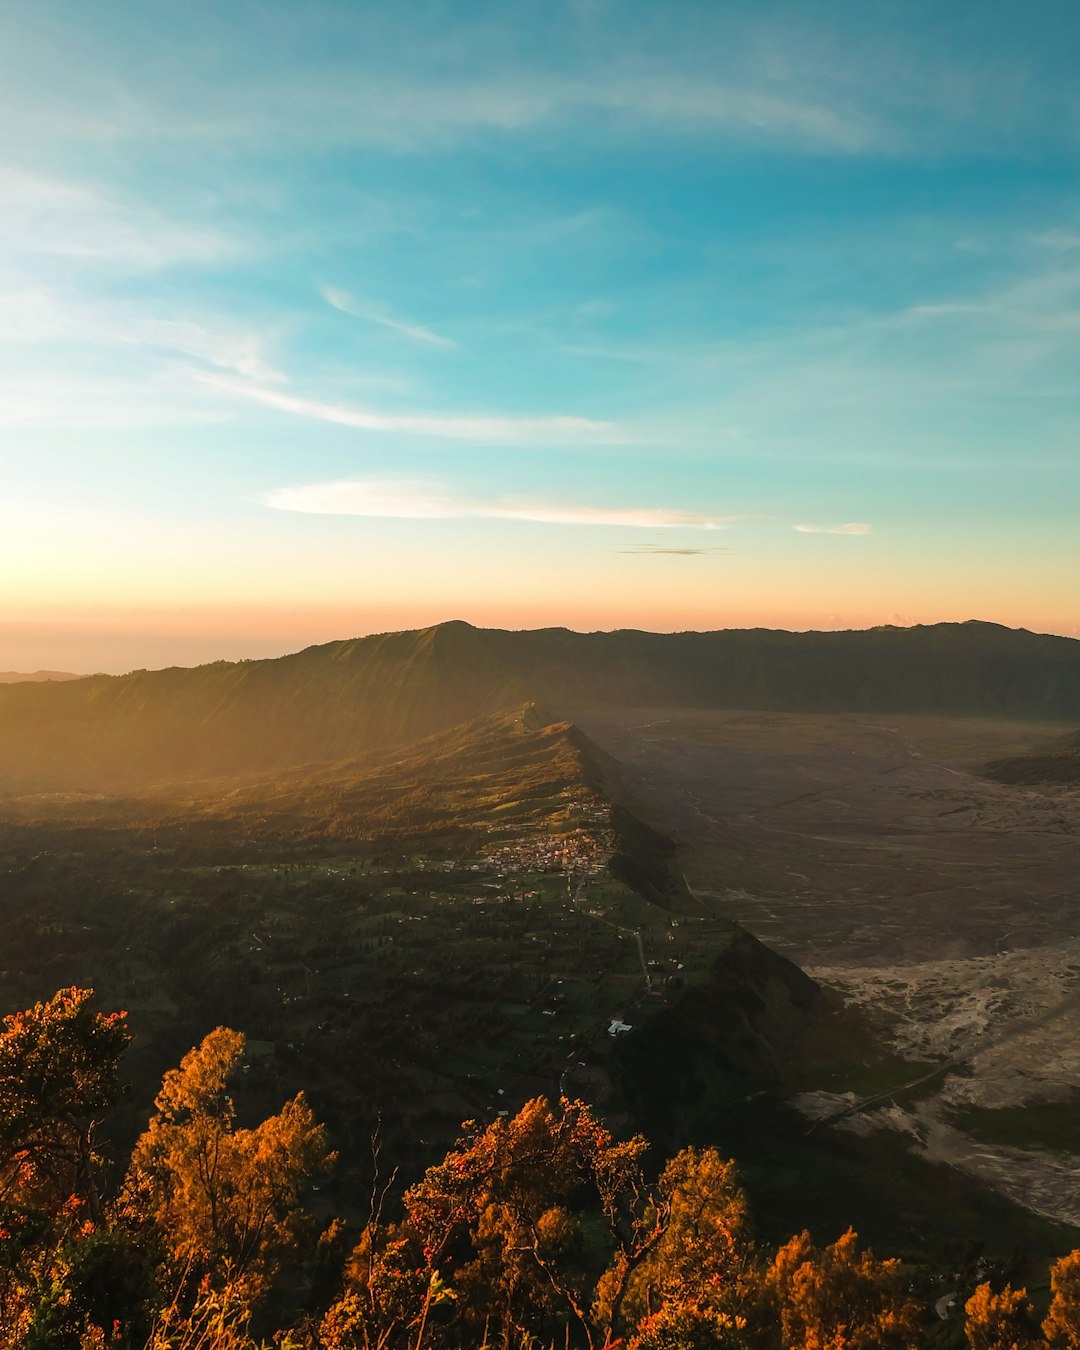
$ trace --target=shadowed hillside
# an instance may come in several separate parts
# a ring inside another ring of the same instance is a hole
[[[1063,783],[1080,783],[1080,731],[1062,738],[1056,739],[1027,754],[999,759],[991,762],[985,767],[986,774],[997,781],[1010,784]]]
[[[250,1082],[290,1080],[300,1064],[323,1117],[363,1145],[379,1116],[398,1153],[422,1160],[432,1137],[449,1138],[465,1115],[489,1114],[537,1091],[586,1093],[617,1110],[643,1113],[654,1082],[664,1080],[673,1110],[733,1108],[749,1094],[782,1092],[796,1079],[804,1042],[833,1024],[834,1009],[815,983],[736,924],[707,914],[671,867],[676,844],[626,809],[621,767],[577,728],[527,703],[394,749],[261,779],[221,780],[128,798],[56,793],[9,798],[0,805],[0,859],[8,879],[0,909],[0,1003],[33,1000],[51,983],[89,982],[140,1011],[146,1029],[132,1067],[148,1093],[178,1041],[202,1033],[207,1017],[236,1020],[259,1047]],[[608,1031],[613,1015],[646,1033],[654,1017],[667,1018],[638,1061]],[[359,1206],[364,1189],[355,1175],[345,1187],[349,1205]]]
[[[445,835],[489,834],[543,826],[570,818],[566,799],[611,810],[608,797],[621,778],[618,764],[570,722],[558,721],[534,703],[523,703],[402,745],[374,748],[352,758],[308,763],[271,774],[255,772],[204,779],[129,796],[72,793],[12,795],[4,801],[4,818],[29,824],[65,821],[87,825],[153,827],[196,822],[263,839],[369,839],[384,833],[428,843]]]
[[[1080,717],[1080,642],[982,623],[831,633],[731,630],[708,633],[656,634],[634,631],[581,634],[562,629],[515,632],[476,629],[457,621],[423,630],[331,643],[274,660],[230,663],[0,688],[0,783],[7,787],[106,790],[225,774],[265,772],[361,754],[373,747],[402,743],[532,699],[561,714],[614,706],[911,712],[1061,719]]]

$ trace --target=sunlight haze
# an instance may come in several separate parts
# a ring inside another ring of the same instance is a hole
[[[278,654],[310,643],[461,618],[483,627],[836,628],[974,619],[1078,635],[1080,197],[1075,170],[1080,121],[1071,56],[1080,23],[1070,6],[606,3],[463,5],[50,3],[7,5],[0,19],[0,668],[96,671]]]

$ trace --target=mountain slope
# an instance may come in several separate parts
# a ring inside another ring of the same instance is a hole
[[[827,1000],[811,980],[731,921],[705,914],[670,867],[676,845],[626,809],[620,767],[575,727],[528,703],[395,749],[260,780],[225,781],[127,799],[54,794],[7,800],[0,812],[0,852],[7,866],[7,887],[0,907],[1,991],[29,1000],[51,982],[88,983],[144,1003],[144,1025],[157,1013],[158,1040],[208,1016],[246,1026],[254,1040],[290,1051],[303,1040],[305,1070],[320,1063],[337,1107],[380,1082],[397,1102],[448,1129],[519,1081],[521,1096],[555,1091],[572,1066],[590,1063],[595,1086],[617,1046],[606,1030],[616,1011],[644,1032],[655,1016],[691,1004],[708,1021],[708,1037],[684,1036],[678,1052],[680,1094],[688,1074],[709,1084],[709,1101],[732,1102],[752,1092],[780,1090],[794,1071],[804,1037],[832,1014]],[[620,1060],[617,1084],[628,1102],[645,1101],[664,1039],[653,1036],[641,1065]],[[389,1035],[393,1018],[394,1058],[373,1050]]]
[[[273,771],[293,765],[346,758],[379,746],[399,744],[532,699],[565,716],[596,707],[668,706],[823,711],[919,712],[1057,719],[1080,718],[1080,642],[978,623],[832,633],[731,630],[708,633],[656,634],[633,631],[581,634],[562,629],[515,632],[476,629],[458,621],[423,630],[331,643],[274,660],[229,663],[0,688],[0,786],[107,790],[232,773]]]
[[[999,759],[987,764],[984,771],[988,777],[1007,784],[1080,783],[1080,732],[1054,740],[1026,754]]]

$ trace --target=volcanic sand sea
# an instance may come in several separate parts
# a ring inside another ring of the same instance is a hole
[[[838,1129],[900,1129],[928,1158],[955,1166],[1047,1217],[1080,1224],[1080,1156],[1060,1148],[1060,1126],[1080,1116],[1080,789],[1003,785],[980,776],[980,766],[995,757],[1022,752],[1070,728],[1039,723],[871,714],[817,715],[735,711],[701,712],[656,708],[576,717],[583,729],[625,766],[632,791],[655,823],[678,837],[688,885],[709,909],[738,921],[866,1012],[899,1055],[942,1065],[915,1100],[857,1103],[855,1098],[809,1093],[796,1103],[811,1117],[838,1117]],[[1028,1129],[1016,1130],[1016,1107],[1033,1105]],[[1008,1143],[1005,1120],[1018,1136]]]

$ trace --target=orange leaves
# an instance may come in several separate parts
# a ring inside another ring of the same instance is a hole
[[[605,1193],[614,1190],[634,1151],[630,1146],[613,1146],[610,1134],[597,1123],[583,1103],[566,1103],[555,1112],[543,1098],[528,1101],[514,1118],[499,1118],[483,1129],[467,1121],[467,1133],[442,1162],[428,1169],[422,1181],[406,1191],[405,1204],[410,1224],[419,1235],[429,1260],[434,1260],[461,1228],[470,1229],[490,1204],[499,1201],[532,1221],[552,1203],[583,1184],[593,1183]],[[641,1140],[636,1157],[646,1147]]]
[[[515,1117],[498,1118],[485,1128],[468,1121],[456,1146],[404,1194],[405,1222],[389,1235],[369,1227],[350,1264],[349,1315],[355,1321],[358,1305],[364,1309],[366,1335],[389,1334],[391,1327],[406,1328],[432,1317],[451,1316],[478,1330],[485,1325],[500,1326],[508,1336],[530,1336],[548,1319],[571,1318],[588,1331],[582,1288],[584,1281],[580,1211],[585,1206],[613,1218],[645,1190],[638,1163],[647,1145],[641,1138],[618,1145],[582,1102],[563,1102],[557,1110],[539,1097],[526,1103]],[[438,1266],[441,1286],[455,1295],[453,1308],[435,1305],[413,1271],[410,1302],[401,1300],[410,1286],[399,1276],[390,1301],[374,1297],[401,1259],[393,1244],[403,1241],[423,1256],[428,1277]]]
[[[702,1326],[718,1317],[736,1316],[743,1297],[743,1271],[751,1255],[745,1199],[735,1177],[734,1164],[722,1159],[716,1150],[686,1148],[668,1162],[653,1193],[642,1194],[628,1235],[597,1289],[593,1315],[609,1332],[636,1327],[639,1334],[654,1310],[691,1304],[701,1313]],[[644,1344],[653,1344],[660,1332],[656,1323]]]
[[[1033,1311],[1027,1298],[1026,1289],[1013,1289],[1009,1284],[999,1293],[993,1293],[988,1282],[978,1286],[965,1305],[965,1331],[971,1350],[1031,1350],[1044,1343],[1038,1335]]]
[[[859,1252],[857,1235],[851,1229],[836,1242],[823,1250],[815,1247],[805,1231],[780,1249],[765,1274],[764,1291],[780,1321],[783,1343],[811,1350],[908,1350],[918,1344],[923,1313],[905,1293],[897,1260],[877,1260],[870,1251]]]
[[[1080,1248],[1059,1260],[1051,1270],[1052,1301],[1042,1327],[1047,1343],[1056,1350],[1076,1350],[1080,1345]]]
[[[728,1350],[739,1350],[747,1344],[744,1334],[746,1327],[746,1319],[691,1301],[673,1301],[664,1304],[656,1313],[644,1318],[628,1343],[628,1350]]]
[[[241,1059],[245,1042],[242,1034],[226,1027],[218,1027],[209,1033],[200,1044],[184,1055],[179,1068],[167,1071],[154,1104],[160,1119],[170,1124],[179,1125],[185,1120],[200,1117],[218,1118],[224,1128],[229,1128],[235,1115],[231,1099],[227,1094],[227,1086]]]
[[[94,991],[74,988],[60,992],[30,1009],[4,1018],[0,1039],[0,1121],[46,1111],[84,1115],[108,1108],[120,1090],[115,1066],[130,1038],[123,1013],[100,1014],[89,1009]]]
[[[965,1305],[965,1331],[971,1350],[1033,1350],[1037,1347],[1048,1346],[1055,1350],[1077,1350],[1080,1345],[1080,1248],[1061,1258],[1051,1269],[1052,1300],[1040,1334],[1035,1315],[1025,1289],[1014,1289],[1009,1285],[995,1294],[988,1283],[980,1284]]]
[[[183,1059],[178,1069],[167,1072],[156,1101],[158,1110],[134,1148],[125,1188],[127,1212],[151,1220],[176,1262],[192,1261],[229,1271],[231,1279],[242,1278],[256,1291],[264,1286],[280,1253],[293,1245],[302,1226],[301,1190],[310,1177],[332,1164],[323,1127],[316,1123],[302,1093],[253,1129],[235,1129],[235,1109],[226,1089],[243,1053],[244,1036],[227,1028],[217,1028]]]
[[[861,1249],[854,1231],[821,1248],[804,1231],[772,1254],[751,1241],[748,1208],[734,1165],[713,1149],[686,1148],[670,1159],[655,1180],[645,1178],[645,1139],[616,1140],[582,1102],[535,1100],[486,1126],[469,1121],[452,1150],[405,1193],[401,1222],[384,1226],[379,1186],[372,1191],[371,1220],[349,1258],[342,1294],[322,1318],[314,1313],[301,1342],[312,1350],[441,1350],[447,1347],[533,1344],[615,1350],[906,1350],[921,1343],[926,1313],[910,1299],[900,1265]],[[219,1027],[165,1076],[147,1129],[135,1147],[120,1206],[95,1209],[92,1176],[88,1103],[110,1101],[115,1062],[127,1038],[123,1015],[93,1014],[87,991],[72,990],[5,1020],[0,1037],[0,1222],[0,1344],[20,1344],[42,1308],[90,1346],[203,1344],[251,1350],[248,1321],[255,1299],[284,1271],[296,1282],[306,1182],[331,1162],[325,1134],[301,1093],[252,1129],[239,1128],[229,1088],[245,1047],[240,1033]],[[1024,1290],[978,1288],[965,1306],[970,1350],[1080,1350],[1080,1254],[1077,1250],[1057,1263],[1052,1272],[1052,1300],[1040,1334]],[[314,1254],[328,1289],[344,1242],[337,1222],[329,1225]],[[127,1329],[148,1324],[159,1317],[150,1342]]]
[[[97,1209],[93,1136],[97,1119],[112,1107],[120,1095],[118,1061],[130,1038],[122,1013],[100,1014],[90,1009],[93,991],[71,987],[27,1010],[5,1017],[0,1035],[0,1199],[15,1189],[28,1201],[56,1209],[73,1190],[86,1200],[95,1214]]]

